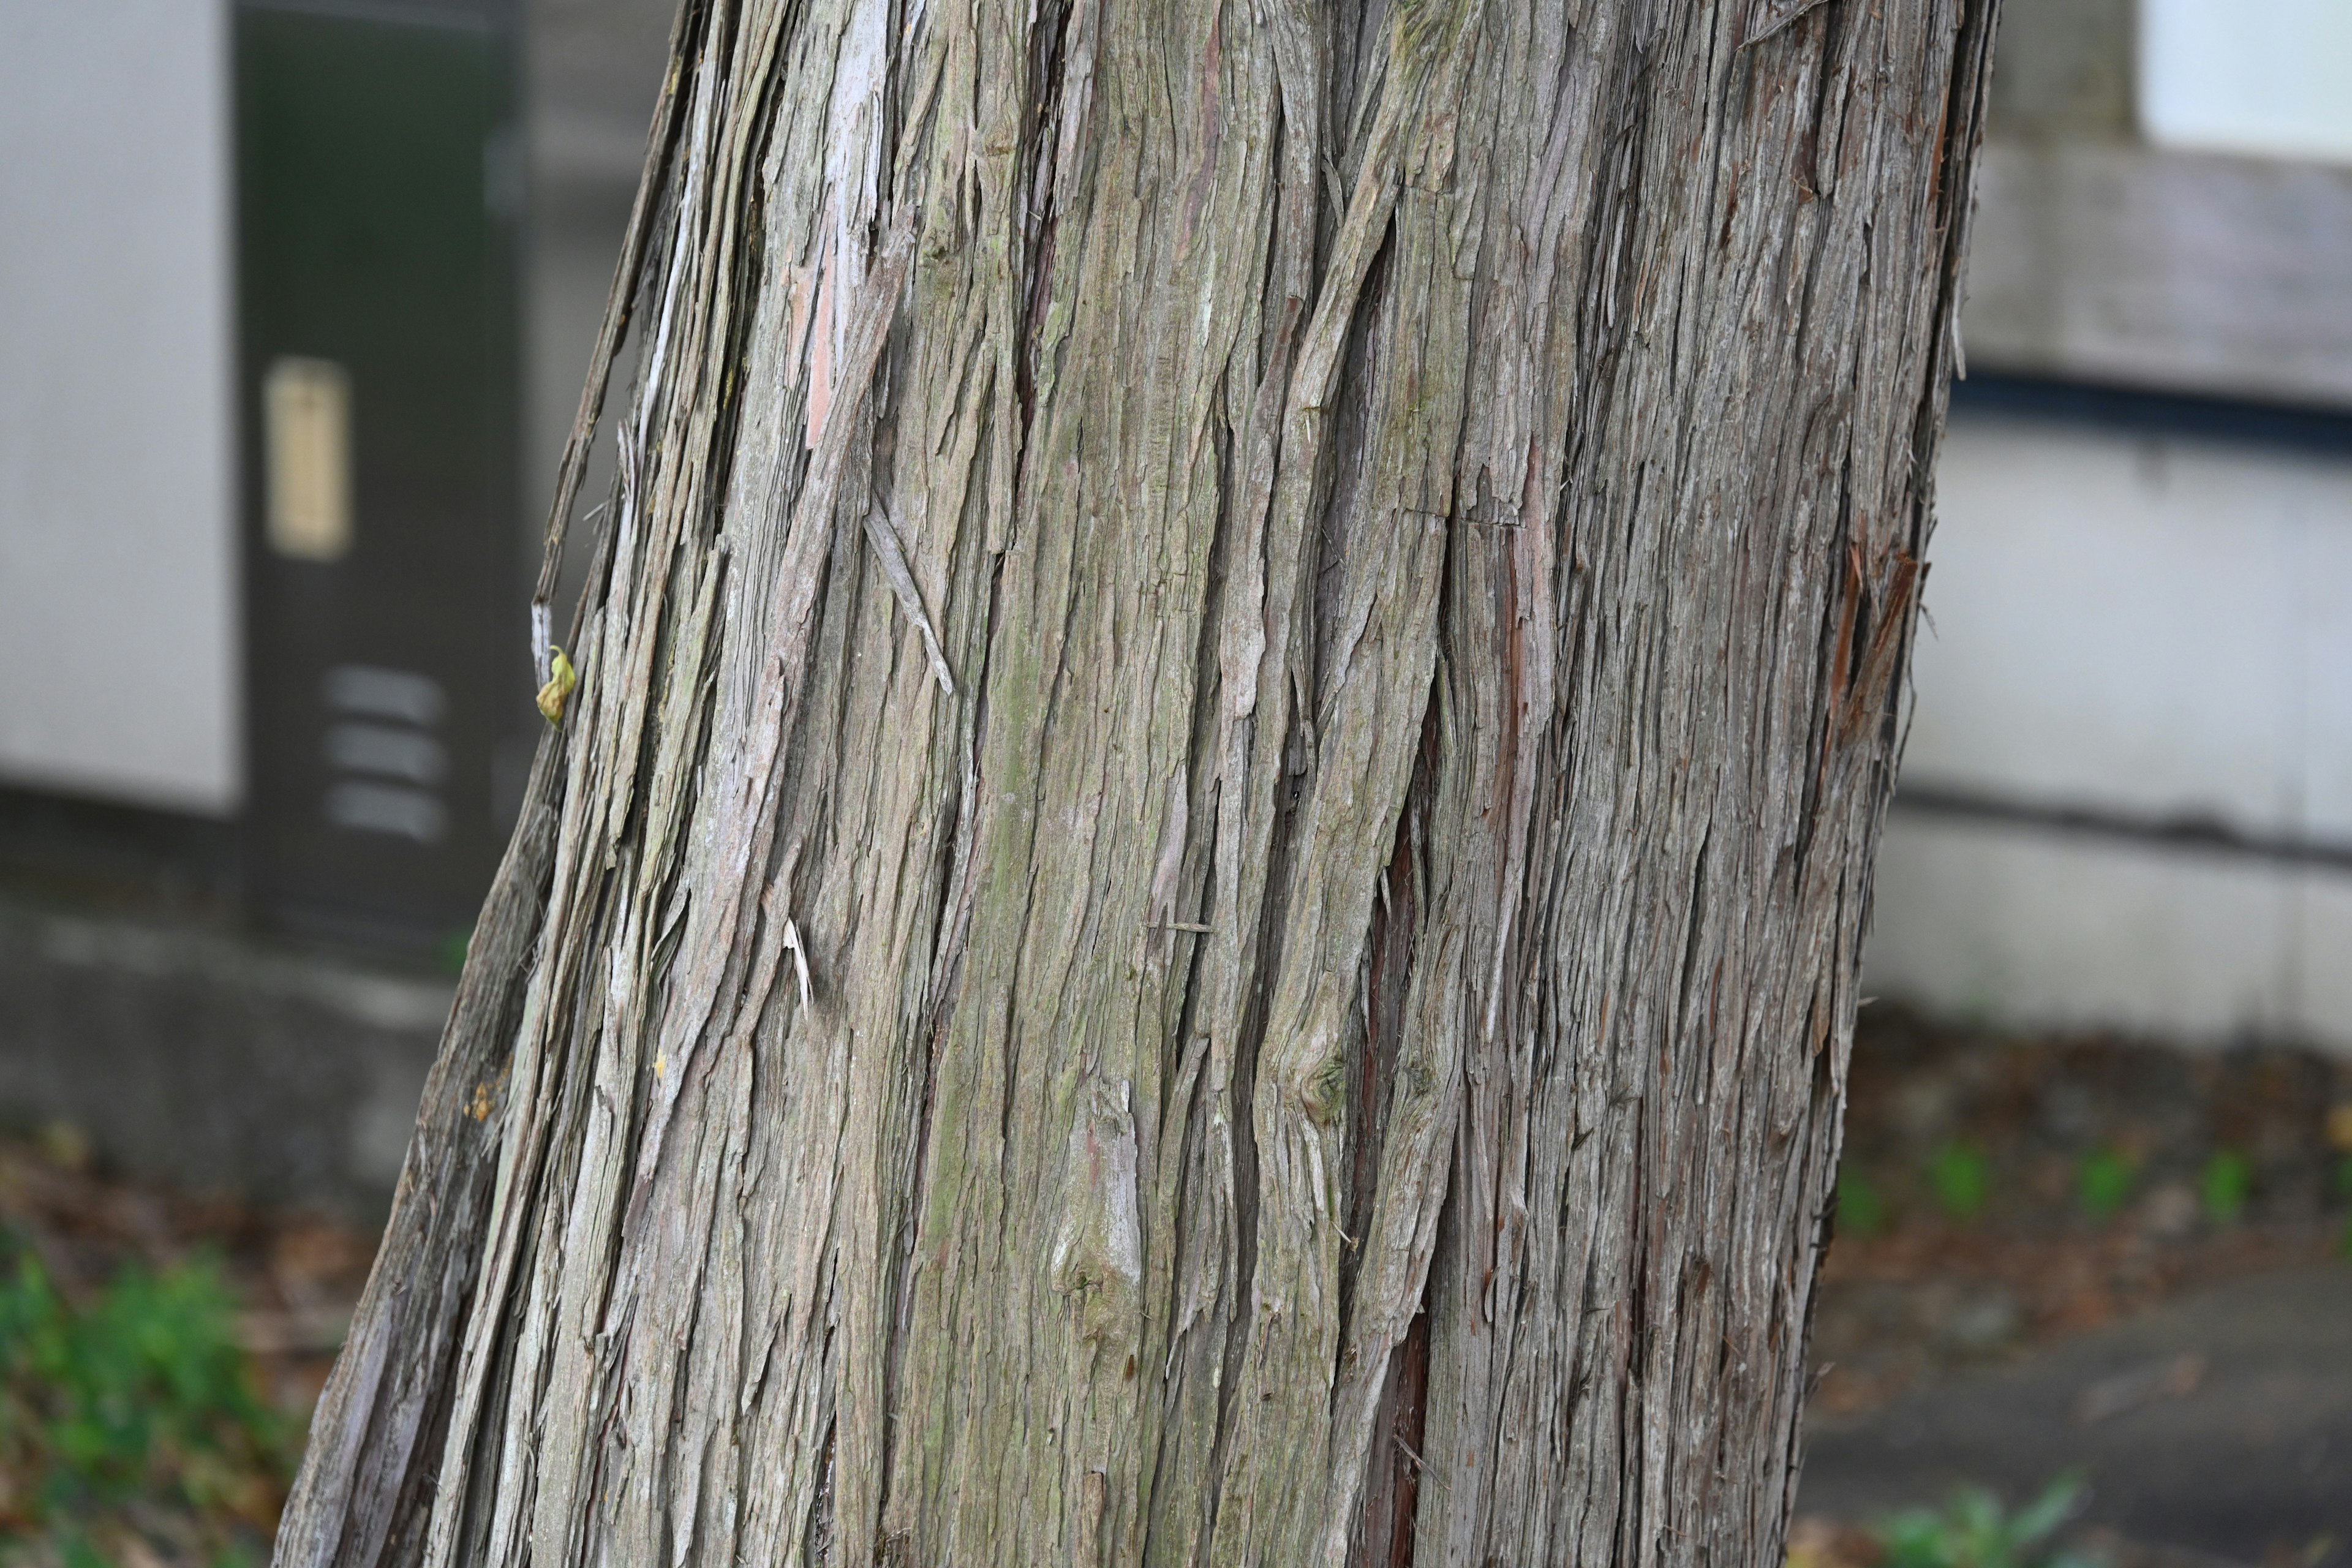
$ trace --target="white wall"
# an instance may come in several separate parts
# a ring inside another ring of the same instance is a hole
[[[230,86],[226,7],[213,0],[8,0],[0,9],[0,781],[215,815],[233,813],[241,795],[232,391]]]
[[[2084,810],[2139,822],[2193,816],[2271,841],[2352,845],[2352,461],[2288,449],[1959,415],[1954,420],[1938,476],[1938,509],[1904,782],[2028,807]],[[2117,1026],[2215,1042],[2249,1031],[2302,1037],[2352,1052],[2352,872],[2003,823],[1896,813],[1881,855],[1868,984],[1874,992],[2023,1025]]]
[[[2153,143],[2165,146],[2265,156],[2352,161],[2352,8],[2342,0],[2141,0],[2138,12],[2137,94],[2143,131]]]

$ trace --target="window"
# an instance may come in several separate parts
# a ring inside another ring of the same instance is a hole
[[[2143,133],[2158,146],[2267,157],[2352,162],[2352,5],[2344,0],[2140,0],[2137,74],[2139,112]]]

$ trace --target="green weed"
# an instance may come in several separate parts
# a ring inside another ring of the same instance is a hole
[[[1882,1233],[1890,1220],[1890,1211],[1885,1199],[1867,1175],[1856,1169],[1842,1166],[1837,1179],[1836,1200],[1839,1227],[1852,1235],[1864,1238]]]
[[[194,1518],[207,1557],[217,1557],[241,1538],[268,1540],[299,1440],[299,1430],[257,1398],[247,1358],[233,1338],[233,1303],[215,1266],[207,1259],[155,1272],[131,1268],[85,1305],[65,1300],[36,1258],[0,1232],[0,1558],[9,1543],[46,1542],[52,1558],[74,1564],[106,1561],[93,1542],[116,1527],[115,1516],[129,1504],[163,1504]]]
[[[2335,1195],[2340,1200],[2352,1200],[2352,1153],[2347,1153],[2340,1159],[2334,1174]],[[2348,1260],[2352,1260],[2352,1216],[2348,1216],[2338,1241],[2338,1252]]]
[[[2049,1551],[2047,1542],[2073,1512],[2083,1488],[2080,1480],[2068,1476],[2053,1483],[2040,1498],[2011,1514],[1994,1495],[1979,1489],[1962,1489],[1943,1510],[1920,1509],[1892,1515],[1876,1531],[1885,1552],[1884,1568],[2089,1568],[2088,1561],[2077,1554]]]
[[[1990,1163],[1983,1151],[1966,1140],[1955,1140],[1940,1148],[1929,1161],[1927,1177],[1937,1204],[1951,1219],[1969,1221],[1980,1213],[1991,1194],[1992,1175]]]
[[[2083,1208],[2095,1218],[2105,1221],[2120,1212],[2129,1199],[2137,1179],[2137,1164],[2128,1155],[2111,1147],[2102,1147],[2084,1155],[2077,1170],[2077,1194]]]
[[[2237,1220],[2251,1195],[2253,1184],[2253,1170],[2245,1155],[2232,1149],[2216,1152],[2205,1165],[2200,1180],[2200,1194],[2207,1215],[2218,1224],[2228,1224]]]

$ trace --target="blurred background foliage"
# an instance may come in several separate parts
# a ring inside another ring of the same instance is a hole
[[[159,1543],[181,1560],[224,1564],[263,1562],[299,1450],[302,1424],[263,1402],[247,1353],[234,1337],[236,1305],[215,1258],[202,1257],[159,1270],[127,1263],[92,1299],[78,1303],[62,1295],[35,1250],[12,1233],[0,1229],[0,1537],[10,1563],[84,1565],[158,1561]]]

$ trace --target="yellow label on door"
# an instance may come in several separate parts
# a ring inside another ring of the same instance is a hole
[[[306,561],[332,562],[349,551],[352,533],[349,375],[340,364],[323,359],[288,356],[274,361],[264,378],[263,399],[268,491],[267,538],[280,555]]]

